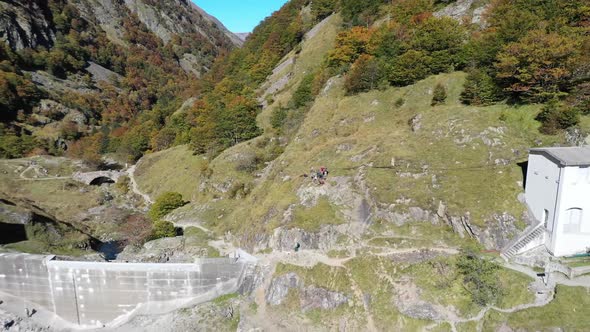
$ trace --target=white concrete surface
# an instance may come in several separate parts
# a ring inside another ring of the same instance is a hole
[[[51,256],[45,256],[21,254],[0,254],[0,291],[21,300],[23,307],[41,307],[56,314],[62,319],[75,325],[88,326],[96,326],[120,324],[134,314],[162,314],[187,306],[211,300],[219,296],[237,291],[243,279],[246,265],[253,263],[234,258],[208,259],[200,260],[194,264],[145,264],[57,261]]]
[[[545,245],[554,256],[565,256],[585,252],[590,246],[590,167],[583,165],[564,165],[547,155],[532,152],[529,157],[526,191],[526,201],[535,218],[541,222],[547,230]]]

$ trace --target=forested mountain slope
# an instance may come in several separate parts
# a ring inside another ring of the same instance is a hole
[[[83,156],[85,147],[77,147],[74,141],[98,131],[101,135],[120,139],[109,143],[97,139],[94,143],[105,147],[86,154],[87,159],[99,160],[98,152],[120,152],[133,158],[141,154],[145,149],[142,142],[133,141],[132,129],[138,116],[143,114],[151,124],[151,130],[157,130],[162,126],[161,122],[188,98],[198,94],[200,77],[212,67],[214,59],[241,44],[240,40],[226,29],[222,24],[189,1],[178,0],[172,1],[92,1],[39,0],[35,1],[3,1],[0,5],[0,59],[2,66],[0,73],[0,107],[2,111],[2,142],[0,149],[2,157],[17,157],[36,151],[62,155],[69,146],[73,155]]]

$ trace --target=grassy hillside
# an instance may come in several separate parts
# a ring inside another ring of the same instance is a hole
[[[290,204],[298,203],[297,189],[313,185],[308,181],[298,177],[312,167],[327,166],[331,171],[331,176],[352,177],[362,172],[368,194],[380,205],[393,206],[393,210],[401,212],[415,206],[435,211],[440,201],[445,202],[451,215],[470,214],[475,225],[483,225],[495,213],[508,213],[519,219],[525,207],[517,201],[517,196],[522,190],[522,171],[517,163],[526,160],[528,148],[537,144],[550,145],[561,138],[540,136],[537,130],[538,124],[534,119],[541,107],[537,105],[515,107],[501,104],[489,107],[475,107],[460,105],[458,98],[464,78],[463,72],[433,76],[410,87],[389,89],[349,97],[344,95],[340,78],[330,81],[331,88],[317,99],[295,138],[274,164],[268,179],[255,188],[248,200],[257,202],[248,209],[241,209],[235,219],[259,220],[271,209],[285,210]],[[437,82],[447,86],[449,97],[445,105],[430,107],[432,89]],[[408,122],[419,113],[422,117],[420,130],[413,132]],[[290,181],[281,181],[287,176],[291,177]],[[316,223],[323,223],[322,218],[317,218]]]
[[[206,164],[206,160],[201,156],[193,155],[191,151],[185,146],[180,146],[161,152],[150,154],[143,158],[137,167],[135,174],[138,184],[142,191],[154,198],[167,191],[173,191],[181,193],[186,200],[191,200],[198,192],[200,174],[202,169]]]
[[[180,192],[193,203],[179,210],[184,220],[200,220],[221,234],[230,231],[246,240],[257,234],[269,235],[278,227],[318,231],[322,225],[360,222],[356,215],[362,200],[366,201],[374,231],[395,228],[399,217],[416,208],[435,213],[442,204],[449,216],[467,216],[470,223],[483,231],[499,226],[498,216],[507,215],[517,229],[525,226],[521,218],[525,208],[516,198],[523,190],[523,173],[519,163],[527,159],[529,148],[540,145],[550,145],[563,141],[564,137],[540,135],[535,118],[542,106],[536,104],[521,106],[502,103],[487,107],[465,106],[458,101],[467,74],[458,72],[433,76],[406,87],[392,87],[351,96],[345,94],[343,78],[337,77],[330,79],[314,102],[293,138],[276,137],[268,122],[275,108],[288,104],[305,74],[316,70],[332,47],[341,23],[339,15],[333,15],[309,33],[300,47],[288,54],[260,90],[268,104],[258,116],[259,125],[267,131],[263,136],[230,148],[211,161],[192,155],[185,146],[156,153],[145,158],[138,168],[137,177],[141,189],[152,195],[171,190]],[[302,175],[322,165],[330,169],[330,179],[325,187],[318,188]],[[437,84],[444,86],[448,96],[443,105],[431,106],[433,91]],[[311,205],[303,203],[309,193],[315,197]],[[423,237],[434,231],[421,226]]]
[[[551,331],[557,329],[572,331],[582,331],[587,330],[590,323],[588,316],[588,308],[589,302],[588,289],[583,287],[572,287],[558,286],[556,293],[555,300],[548,305],[540,308],[533,308],[513,314],[489,313],[486,317],[484,325],[484,331],[496,331],[500,326],[505,325],[515,329],[525,329],[530,326],[534,326],[537,331]]]

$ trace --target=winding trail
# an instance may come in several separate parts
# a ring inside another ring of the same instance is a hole
[[[137,164],[135,164],[127,169],[127,173],[130,180],[131,188],[134,193],[142,197],[147,204],[152,204],[154,203],[150,196],[140,191],[136,180],[134,175],[135,173]]]
[[[37,166],[32,164],[25,168],[19,175],[19,180],[32,181],[41,181],[60,180],[64,180],[73,178],[71,176],[55,177],[48,177],[50,176],[36,178],[26,177],[25,174],[31,170],[34,170],[37,175],[39,176],[43,175],[39,173],[39,169],[34,166]]]

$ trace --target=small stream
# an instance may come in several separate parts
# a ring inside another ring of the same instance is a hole
[[[125,247],[124,243],[121,241],[109,241],[107,242],[103,242],[99,244],[95,250],[100,253],[102,253],[105,259],[109,261],[114,260],[117,258],[118,254],[122,252]]]

